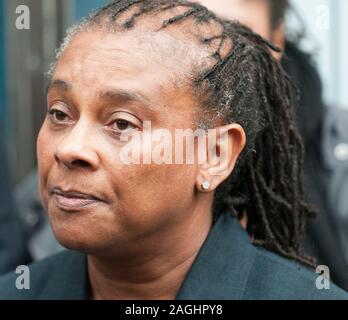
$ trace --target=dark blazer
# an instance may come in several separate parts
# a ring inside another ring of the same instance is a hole
[[[348,299],[348,294],[331,283],[329,290],[320,290],[316,288],[316,279],[318,274],[296,263],[292,262],[266,250],[252,245],[248,234],[241,226],[239,222],[228,213],[223,213],[215,223],[187,275],[175,299],[289,299]],[[54,256],[30,265],[30,290],[18,290],[15,285],[17,274],[11,273],[0,278],[0,299],[89,299],[89,284],[88,280],[85,255],[71,251],[65,251]]]

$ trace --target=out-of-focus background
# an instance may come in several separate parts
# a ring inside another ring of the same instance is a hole
[[[324,96],[326,101],[331,105],[339,105],[346,108],[348,104],[348,63],[347,59],[348,53],[348,1],[342,0],[291,0],[296,13],[290,11],[287,22],[290,30],[295,29],[300,30],[302,22],[305,29],[305,37],[300,46],[306,51],[312,53],[315,59],[323,81],[324,87]]]
[[[10,159],[13,184],[18,184],[36,165],[35,142],[38,131],[45,115],[45,82],[44,74],[47,70],[55,54],[55,49],[64,36],[66,29],[85,15],[92,9],[96,9],[108,1],[101,0],[0,0],[0,118],[1,126],[4,130],[8,141],[7,146]],[[18,16],[15,9],[21,5],[26,5],[30,10],[30,29],[17,30],[15,21]]]
[[[13,183],[19,183],[35,166],[35,139],[45,113],[44,79],[43,74],[47,69],[54,55],[54,49],[62,39],[66,28],[85,15],[91,10],[99,7],[108,2],[107,0],[0,0],[0,124],[7,137]],[[301,46],[308,52],[313,53],[324,84],[324,96],[329,105],[348,107],[348,0],[291,0],[294,10],[290,10],[288,19],[289,29],[297,33],[305,28],[305,37],[301,42]],[[30,30],[17,30],[15,26],[16,15],[15,10],[20,5],[27,5],[30,9]]]

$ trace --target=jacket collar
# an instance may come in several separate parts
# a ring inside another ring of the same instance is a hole
[[[88,300],[90,291],[87,268],[87,258],[85,254],[69,250],[67,250],[60,254],[56,255],[55,268],[59,267],[59,269],[53,269],[50,273],[49,279],[45,284],[42,289],[38,299],[51,300]]]
[[[176,297],[177,300],[190,299],[241,299],[243,294],[244,288],[247,281],[249,272],[252,266],[256,251],[250,242],[248,233],[242,228],[238,220],[227,213],[222,213],[213,226],[190,269]],[[57,263],[60,267],[60,271],[51,273],[49,281],[46,284],[41,292],[41,298],[46,299],[75,299],[80,300],[89,299],[89,294],[90,290],[87,269],[87,260],[85,255],[72,251],[67,251],[60,259]]]
[[[176,297],[177,300],[190,299],[241,299],[248,279],[249,272],[253,264],[254,258],[256,254],[256,249],[252,245],[248,234],[241,226],[238,220],[229,213],[226,212],[221,215],[213,226],[206,240],[200,250],[184,281]]]

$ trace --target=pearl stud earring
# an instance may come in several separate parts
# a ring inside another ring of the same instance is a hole
[[[208,190],[210,186],[210,183],[208,181],[204,181],[202,184],[202,189],[204,190]]]

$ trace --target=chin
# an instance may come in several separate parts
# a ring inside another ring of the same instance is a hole
[[[85,226],[70,224],[54,221],[51,224],[53,232],[58,242],[64,247],[70,250],[78,251],[85,254],[94,255],[103,254],[103,252],[107,252],[108,244],[108,240],[105,236],[105,232],[101,230],[96,230],[96,225],[93,228]]]
[[[94,239],[89,239],[86,235],[82,235],[78,233],[71,231],[68,229],[61,230],[59,227],[53,227],[53,231],[58,242],[64,247],[71,250],[78,251],[84,253],[88,253],[95,250],[95,241],[92,240]]]
[[[112,230],[109,226],[115,226],[114,221],[108,219],[108,215],[103,212],[90,212],[86,210],[79,212],[65,212],[49,204],[48,209],[48,215],[51,227],[58,242],[64,247],[68,249],[88,254],[95,254],[105,252],[106,248],[110,248],[110,244],[115,242],[111,235],[117,233],[117,230]]]

